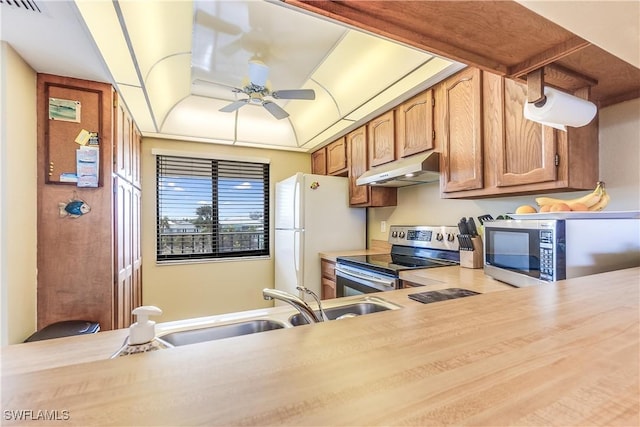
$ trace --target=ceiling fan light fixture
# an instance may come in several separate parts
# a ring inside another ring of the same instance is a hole
[[[261,94],[259,93],[255,93],[255,92],[249,94],[249,103],[253,104],[260,105],[263,103],[263,98]]]
[[[251,83],[257,86],[264,87],[267,85],[267,80],[269,69],[262,61],[258,60],[251,60],[249,63],[249,79]]]

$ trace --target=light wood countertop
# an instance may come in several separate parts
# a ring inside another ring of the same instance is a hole
[[[2,347],[2,404],[4,425],[325,425],[577,425],[640,425],[638,356],[640,351],[639,288],[640,267],[528,288],[510,288],[484,279],[482,271],[447,267],[411,273],[411,280],[437,280],[443,283],[379,294],[384,298],[404,305],[402,309],[337,321],[273,331],[108,360],[80,360],[78,364],[43,366],[62,346],[103,345],[110,340],[117,343],[108,354],[116,350],[127,331],[123,331]],[[486,294],[425,305],[406,299],[406,293],[431,289],[436,286],[486,289]],[[68,414],[69,420],[46,422],[36,418],[38,410]],[[15,421],[11,411],[34,411],[26,420]],[[39,364],[33,369],[19,369],[20,364]]]

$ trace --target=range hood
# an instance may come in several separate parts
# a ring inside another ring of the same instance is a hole
[[[391,187],[400,187],[433,182],[438,182],[440,177],[439,168],[439,154],[433,150],[428,152],[418,154],[372,168],[356,179],[356,185],[371,185]]]

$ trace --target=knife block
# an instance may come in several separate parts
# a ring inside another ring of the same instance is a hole
[[[484,261],[483,260],[483,245],[482,238],[478,236],[471,238],[473,245],[474,251],[462,250],[460,252],[460,266],[466,268],[470,268],[474,269],[483,268]]]

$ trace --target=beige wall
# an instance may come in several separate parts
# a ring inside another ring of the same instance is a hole
[[[607,210],[640,210],[640,174],[638,166],[640,162],[640,99],[629,101],[600,110],[599,135],[600,157],[600,179],[606,183],[606,187],[612,198]],[[398,189],[398,207],[369,209],[369,218],[368,225],[369,239],[388,239],[388,232],[381,232],[381,222],[386,221],[388,226],[394,224],[455,225],[462,216],[477,216],[483,214],[497,215],[514,211],[517,206],[524,204],[535,204],[533,200],[535,196],[527,196],[474,200],[462,200],[440,199],[439,186],[435,184],[425,184]],[[553,197],[576,197],[588,192],[573,192],[571,193],[559,193]]]
[[[270,209],[271,227],[273,231],[273,204],[275,193],[275,183],[297,172],[310,172],[310,154],[271,150],[257,149],[200,143],[144,138],[142,145],[142,163],[143,185],[142,191],[143,263],[143,301],[145,305],[156,305],[165,312],[158,320],[165,321],[267,307],[274,305],[262,299],[262,288],[274,286],[273,238],[270,243],[272,257],[268,259],[260,259],[240,261],[216,261],[193,264],[171,265],[155,265],[155,219],[156,209],[155,158],[151,153],[153,148],[161,149],[224,154],[238,156],[270,158]]]
[[[0,325],[0,345],[5,345],[21,342],[36,330],[36,161],[37,136],[36,131],[36,74],[6,42],[0,42],[0,64],[2,81],[0,83],[0,112],[1,116],[0,137],[0,272],[1,278]]]

